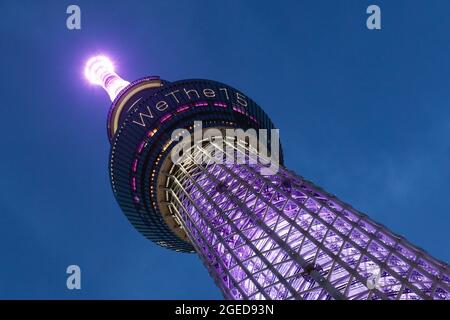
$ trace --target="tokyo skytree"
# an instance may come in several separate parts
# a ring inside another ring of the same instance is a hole
[[[447,264],[438,260],[324,190],[285,167],[279,137],[266,132],[277,132],[269,116],[253,101],[243,93],[227,85],[211,80],[193,79],[171,82],[152,76],[129,82],[118,76],[111,61],[106,56],[95,56],[86,63],[85,74],[90,81],[103,87],[112,101],[107,120],[107,131],[111,146],[109,168],[112,190],[122,210],[134,227],[146,237],[163,247],[177,251],[197,253],[226,299],[239,300],[349,300],[370,300],[391,299],[395,300],[450,299],[450,269]],[[257,134],[257,144],[252,143],[253,135],[234,135],[229,132],[252,132]],[[186,139],[200,131],[200,139]],[[266,150],[258,147],[265,136]],[[173,154],[179,154],[175,162]]]

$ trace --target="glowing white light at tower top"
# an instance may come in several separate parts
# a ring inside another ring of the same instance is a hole
[[[94,56],[87,61],[85,68],[85,75],[88,80],[93,84],[99,85],[103,87],[110,97],[112,102],[118,94],[127,86],[131,83],[123,79],[115,73],[114,66],[111,60],[104,56]]]

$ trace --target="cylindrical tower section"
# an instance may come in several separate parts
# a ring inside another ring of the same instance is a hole
[[[165,196],[169,209],[181,222],[192,244],[227,299],[303,299],[307,300],[328,299],[398,299],[402,300],[429,299],[450,299],[450,273],[447,265],[434,259],[426,253],[349,206],[307,181],[282,167],[272,175],[262,174],[258,153],[241,141],[224,140],[235,159],[235,163],[220,162],[212,154],[226,150],[222,145],[204,140],[195,144],[178,163],[171,166],[166,174]]]

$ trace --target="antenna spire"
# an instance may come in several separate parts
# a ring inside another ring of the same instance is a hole
[[[123,79],[115,72],[114,65],[108,57],[104,56],[94,56],[87,61],[85,68],[85,75],[88,80],[93,84],[99,85],[103,87],[110,97],[113,102],[116,97],[124,88],[131,83]]]

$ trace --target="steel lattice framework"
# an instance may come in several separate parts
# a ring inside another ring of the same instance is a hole
[[[258,153],[241,141],[224,141],[238,164],[229,164],[218,161],[217,154],[224,152],[223,146],[216,143],[198,142],[184,157],[167,172],[166,197],[170,210],[185,228],[192,243],[226,298],[233,299],[398,299],[404,300],[421,299],[449,299],[450,272],[447,265],[435,260],[426,253],[349,206],[307,181],[282,167],[273,175],[261,175],[261,163]]]

